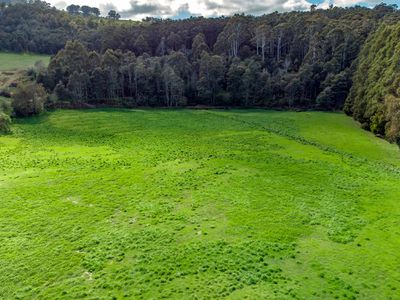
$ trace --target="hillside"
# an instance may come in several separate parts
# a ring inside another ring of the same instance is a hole
[[[249,111],[157,110],[110,110],[58,111],[38,117],[19,120],[14,126],[14,135],[0,137],[0,187],[2,194],[0,213],[0,298],[75,299],[80,298],[185,299],[189,298],[271,299],[397,299],[400,280],[398,269],[400,238],[399,234],[400,154],[396,147],[360,129],[354,121],[340,113]]]

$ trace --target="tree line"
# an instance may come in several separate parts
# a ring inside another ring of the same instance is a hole
[[[113,104],[163,106],[192,105],[291,107],[329,109],[341,109],[351,87],[356,58],[367,37],[383,20],[400,18],[396,7],[382,4],[372,9],[357,7],[344,9],[333,7],[327,10],[314,10],[310,12],[275,13],[259,17],[236,15],[232,17],[215,19],[193,18],[181,21],[149,19],[139,23],[96,18],[98,39],[93,39],[82,32],[53,57],[47,71],[38,74],[38,81],[59,101],[77,103],[103,102]],[[73,15],[86,23],[93,19]]]
[[[317,62],[303,66],[296,72],[289,72],[289,63],[275,72],[271,72],[264,66],[261,57],[251,57],[242,59],[238,56],[228,56],[216,54],[209,51],[203,34],[198,34],[193,41],[192,54],[188,57],[184,52],[171,50],[161,56],[151,56],[146,53],[136,56],[134,52],[108,49],[104,54],[89,50],[79,41],[68,42],[65,48],[52,58],[48,69],[37,74],[37,81],[45,86],[55,97],[56,101],[65,101],[73,103],[99,103],[154,106],[173,106],[196,105],[231,106],[298,107],[332,109],[341,109],[350,87],[351,60],[330,73],[324,70],[322,64]]]

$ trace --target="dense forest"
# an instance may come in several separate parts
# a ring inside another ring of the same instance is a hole
[[[345,112],[353,116],[356,120],[360,121],[363,127],[375,133],[386,137],[390,140],[400,144],[400,23],[395,24],[384,24],[368,39],[360,54],[358,66],[354,76],[354,82],[345,106]]]
[[[45,53],[54,55],[48,67],[39,66],[31,71],[31,75],[50,95],[46,105],[60,104],[74,106],[103,104],[117,106],[177,106],[194,105],[287,108],[342,110],[351,88],[345,111],[353,115],[375,133],[383,134],[397,130],[395,121],[388,122],[387,114],[396,115],[399,104],[380,71],[373,67],[369,77],[363,77],[373,61],[386,71],[387,77],[393,78],[391,71],[378,61],[394,54],[399,32],[391,24],[400,21],[400,14],[395,5],[381,4],[372,9],[358,6],[350,8],[331,7],[325,11],[312,6],[309,12],[274,13],[257,17],[243,15],[215,18],[194,17],[183,20],[176,20],[148,18],[140,22],[120,20],[117,12],[111,10],[107,17],[99,17],[98,9],[87,6],[70,5],[66,11],[60,11],[41,1],[34,1],[28,4],[3,4],[0,9],[0,50],[4,51]],[[384,88],[379,89],[379,95],[372,91],[375,76]],[[381,48],[385,38],[393,43]],[[352,89],[354,72],[355,84]],[[366,102],[377,103],[370,106]]]

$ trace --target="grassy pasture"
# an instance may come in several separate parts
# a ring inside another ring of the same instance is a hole
[[[45,55],[30,54],[26,53],[27,54],[9,53],[0,53],[0,71],[7,71],[24,70],[34,66],[35,62],[42,60],[45,65],[49,64],[50,57]]]
[[[124,299],[398,299],[400,294],[400,153],[398,148],[362,130],[350,118],[338,113],[243,111],[144,110],[92,110],[88,111],[58,111],[41,117],[19,120],[13,127],[13,135],[0,137],[0,298],[5,299]]]

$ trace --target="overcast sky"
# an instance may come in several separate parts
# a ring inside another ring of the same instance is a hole
[[[119,0],[117,1],[103,0],[47,0],[53,5],[63,10],[67,5],[72,4],[95,6],[99,8],[105,15],[110,9],[114,9],[120,13],[123,18],[140,20],[148,16],[168,18],[183,18],[201,15],[207,17],[213,16],[230,15],[236,13],[242,13],[258,15],[275,11],[307,10],[313,2],[320,5],[318,7],[327,8],[331,3],[337,6],[349,6],[356,5],[373,6],[382,2],[382,0]],[[391,4],[398,4],[400,0],[387,0],[386,3]]]

